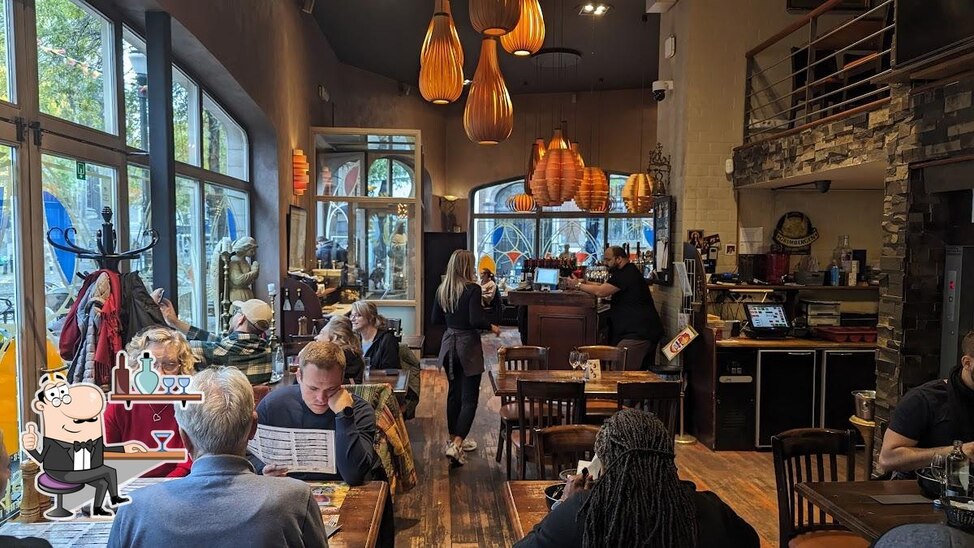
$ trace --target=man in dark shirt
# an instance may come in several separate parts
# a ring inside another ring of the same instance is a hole
[[[929,466],[935,455],[950,453],[954,439],[964,442],[963,451],[969,458],[974,457],[974,331],[970,331],[963,339],[961,360],[947,379],[938,379],[919,386],[907,392],[895,407],[889,427],[885,434],[878,464],[885,470],[900,473],[907,473]]]
[[[296,374],[296,384],[274,390],[257,405],[258,424],[284,428],[333,430],[335,434],[336,466],[338,474],[294,474],[298,479],[342,481],[354,486],[373,479],[379,461],[374,449],[376,430],[375,411],[366,401],[350,393],[343,387],[345,362],[343,351],[333,342],[312,341],[299,353],[299,368]],[[265,475],[281,476],[287,474],[287,470],[279,466],[255,462],[255,467]]]
[[[603,284],[589,284],[582,280],[577,280],[576,289],[602,298],[611,297],[610,319],[611,323],[611,345],[628,348],[626,370],[648,369],[654,364],[657,346],[663,335],[663,327],[648,286],[639,269],[629,261],[629,257],[620,246],[612,246],[606,249],[603,262],[609,269],[611,277]]]

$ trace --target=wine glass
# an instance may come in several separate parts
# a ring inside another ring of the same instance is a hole
[[[573,369],[577,371],[581,364],[580,357],[580,353],[577,349],[573,349],[569,355],[569,362]]]
[[[173,394],[173,389],[176,383],[176,378],[172,376],[168,375],[164,375],[162,378],[162,383],[166,390],[166,394]]]
[[[191,377],[187,375],[179,376],[177,379],[178,384],[181,388],[183,394],[186,394],[191,381]]]
[[[584,372],[584,376],[587,380],[589,371],[588,370],[588,366],[589,354],[586,352],[580,352],[578,357],[579,361],[579,367],[582,367]]]
[[[173,436],[173,432],[170,430],[154,430],[150,433],[159,445],[158,451],[161,452],[167,451],[166,445]]]

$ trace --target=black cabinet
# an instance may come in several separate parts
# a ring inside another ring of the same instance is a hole
[[[820,389],[820,415],[818,421],[820,427],[844,430],[851,429],[849,419],[854,413],[854,399],[851,393],[856,390],[874,390],[876,385],[875,364],[875,350],[826,350],[822,354]],[[861,435],[853,428],[861,444]]]
[[[717,350],[716,355],[716,372],[713,450],[753,450],[755,437],[755,411],[757,350]]]
[[[439,351],[445,326],[441,325],[436,326],[432,325],[430,320],[435,302],[435,294],[442,277],[445,273],[448,261],[453,252],[458,249],[467,249],[467,233],[439,232],[424,232],[423,237],[423,324],[425,328],[423,332],[425,336],[423,352],[423,356],[436,356]]]
[[[763,449],[771,446],[771,436],[795,428],[815,427],[817,406],[816,393],[816,350],[760,350],[758,354],[756,403],[758,419],[754,445]]]

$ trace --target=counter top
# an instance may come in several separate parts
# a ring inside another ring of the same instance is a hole
[[[507,295],[509,303],[513,305],[523,305],[562,306],[573,306],[591,308],[595,308],[597,303],[596,298],[592,295],[576,290],[565,290],[561,291],[509,291]]]
[[[837,342],[815,339],[788,338],[784,339],[753,339],[744,337],[717,340],[715,344],[717,348],[739,348],[772,349],[827,350],[836,349],[873,350],[877,348],[877,342]]]

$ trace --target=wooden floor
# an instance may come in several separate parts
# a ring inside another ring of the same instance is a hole
[[[395,498],[397,546],[507,547],[517,540],[512,535],[501,490],[505,477],[504,466],[494,461],[497,438],[499,398],[493,397],[488,379],[482,380],[480,404],[470,437],[479,444],[478,450],[469,454],[465,467],[451,469],[443,454],[447,436],[445,413],[447,382],[442,371],[426,364],[422,373],[422,398],[415,418],[407,424],[419,477],[419,485],[410,492]],[[712,490],[757,530],[764,546],[776,546],[778,532],[774,474],[770,452],[713,452],[699,444],[677,447],[677,463],[682,478],[695,482],[699,490]],[[512,333],[505,332],[502,341],[491,341],[490,348],[501,342],[515,344]],[[484,354],[494,355],[488,346]]]

